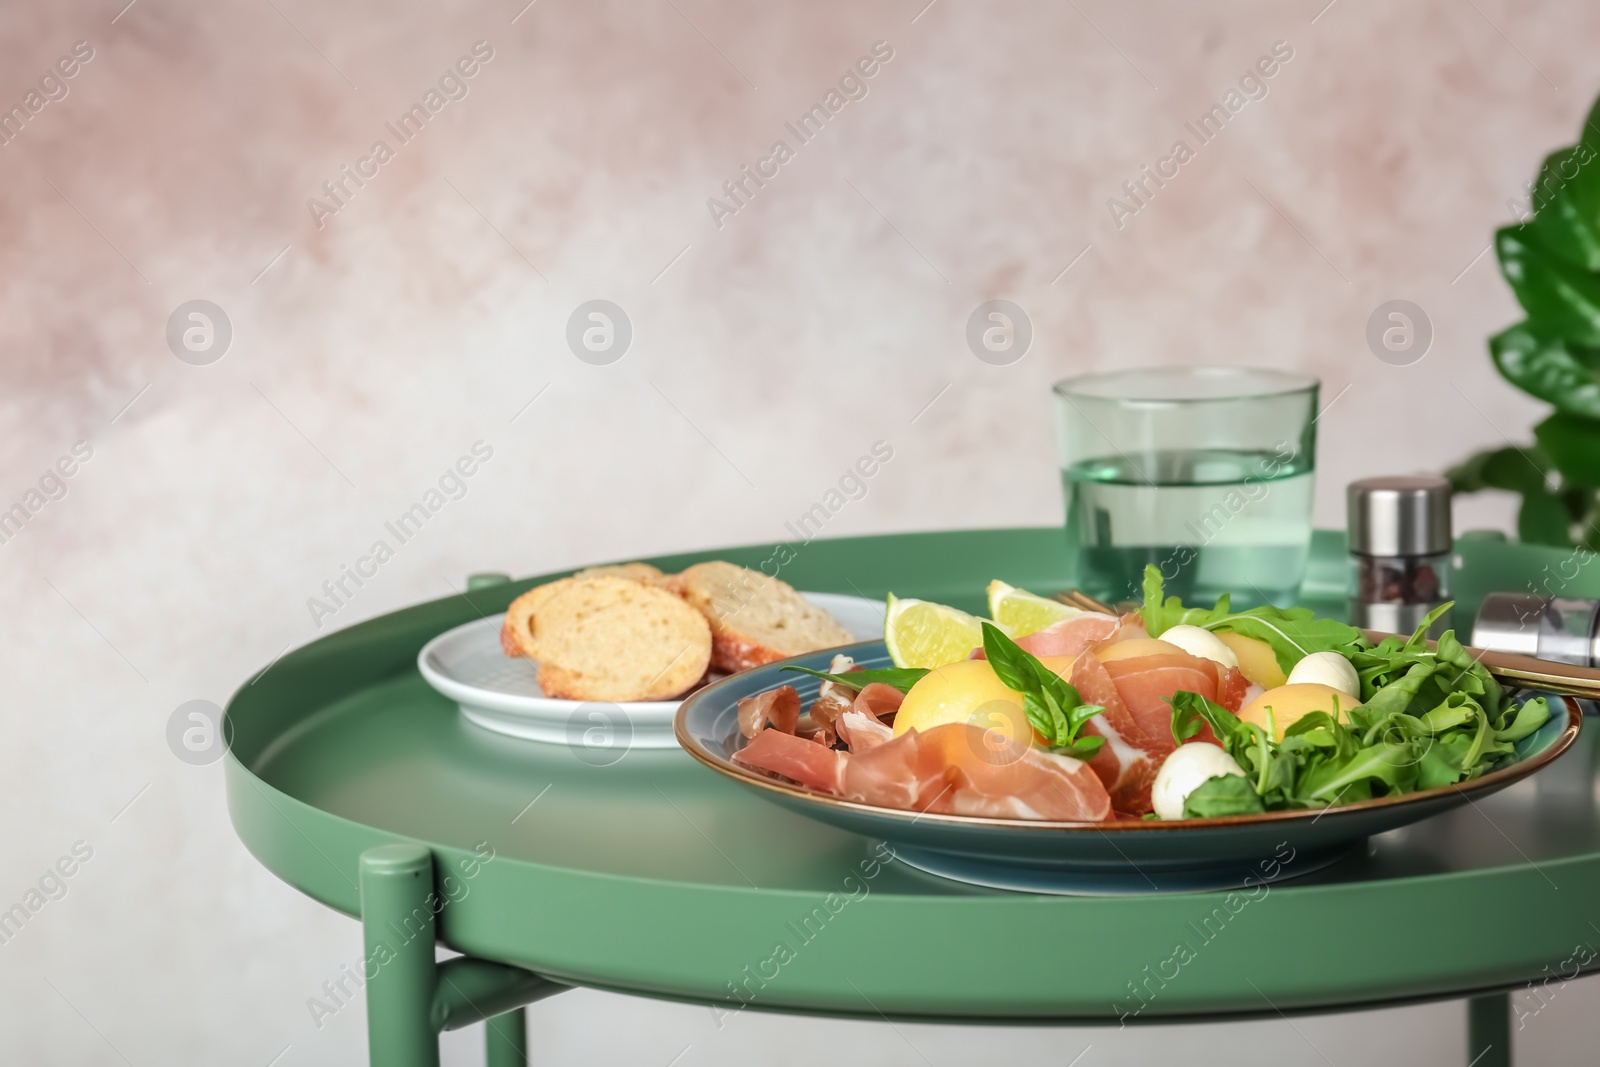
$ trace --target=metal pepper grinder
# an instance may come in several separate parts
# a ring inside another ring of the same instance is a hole
[[[1475,646],[1589,667],[1600,665],[1600,601],[1586,598],[1548,597],[1529,594],[1491,593],[1482,601],[1471,640]]]
[[[1350,618],[1354,626],[1409,635],[1429,613],[1449,599],[1452,549],[1451,493],[1448,481],[1438,475],[1372,477],[1351,482],[1347,491]],[[1435,637],[1451,626],[1448,612],[1431,627],[1428,635]]]

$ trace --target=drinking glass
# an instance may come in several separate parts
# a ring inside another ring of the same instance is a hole
[[[1144,567],[1152,563],[1161,568],[1167,593],[1207,607],[1225,591],[1235,606],[1293,603],[1305,571],[1310,541],[1318,380],[1310,376],[1267,369],[1201,366],[1136,369],[1071,377],[1054,385],[1067,533],[1076,587],[1110,603],[1139,599]]]

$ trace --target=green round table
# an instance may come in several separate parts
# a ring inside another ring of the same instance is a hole
[[[267,869],[312,898],[364,922],[364,967],[337,982],[344,997],[366,994],[372,1064],[438,1064],[437,1033],[485,1019],[491,1067],[526,1062],[524,1004],[575,985],[712,1005],[719,1012],[770,1010],[867,1018],[1106,1024],[1335,1011],[1437,998],[1472,998],[1468,1057],[1479,1067],[1510,1063],[1509,987],[1597,967],[1589,908],[1600,895],[1600,822],[1596,816],[1596,729],[1543,773],[1482,802],[1373,840],[1365,854],[1261,893],[1086,898],[1013,894],[948,882],[882,858],[875,842],[792,814],[701,768],[680,751],[629,751],[607,767],[584,762],[571,750],[508,738],[473,727],[416,672],[418,649],[441,631],[496,611],[541,578],[480,586],[337,632],[284,656],[240,688],[226,710],[228,804],[238,835]],[[1060,529],[1012,529],[851,538],[798,545],[782,576],[798,588],[879,597],[888,591],[980,610],[984,585],[995,575],[1042,593],[1061,589],[1069,566]],[[1561,551],[1466,537],[1458,545],[1458,628],[1465,630],[1486,591],[1523,589],[1568,559]],[[1325,613],[1343,614],[1344,539],[1319,531],[1301,601]],[[655,559],[664,570],[715,557],[755,567],[773,551],[761,545]],[[1563,595],[1600,595],[1600,577],[1580,572]],[[434,941],[466,955],[435,966]]]

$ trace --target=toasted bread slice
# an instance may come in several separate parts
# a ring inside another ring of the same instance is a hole
[[[657,585],[667,577],[660,569],[650,564],[642,562],[627,562],[623,563],[603,565],[586,568],[577,572],[572,576],[580,578],[606,575],[631,579]]]
[[[671,592],[633,580],[608,574],[551,583],[562,586],[535,603],[526,625],[539,663],[539,682],[547,696],[564,699],[614,701],[664,700],[681,695],[705,676],[713,642],[706,618]]]
[[[561,579],[538,586],[524,593],[509,605],[500,635],[503,652],[510,657],[526,656],[537,659],[533,638],[528,623],[537,606],[556,593],[568,588],[578,579],[599,576],[612,576],[635,580],[651,584],[660,584],[668,580],[667,576],[651,564],[640,562],[630,562],[586,568],[565,579]]]
[[[570,588],[580,580],[576,575],[534,587],[513,600],[507,609],[500,636],[503,651],[510,657],[526,656],[537,660],[536,644],[532,627],[532,619],[538,607],[551,597],[566,589]]]
[[[670,587],[705,615],[711,627],[713,642],[711,661],[713,669],[735,672],[796,655],[853,642],[856,638],[825,611],[811,604],[785,582],[721,560],[694,565],[668,580]]]

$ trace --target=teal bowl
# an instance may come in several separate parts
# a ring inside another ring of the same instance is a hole
[[[837,827],[887,842],[899,860],[935,875],[985,887],[1039,893],[1086,895],[1191,892],[1247,887],[1307,875],[1339,860],[1370,837],[1444,812],[1503,789],[1548,765],[1571,746],[1583,724],[1578,701],[1539,690],[1517,690],[1519,699],[1544,694],[1557,712],[1541,729],[1517,743],[1514,760],[1488,774],[1463,784],[1323,809],[1179,821],[1051,822],[921,813],[857,803],[801,787],[732,762],[731,755],[744,743],[736,725],[738,700],[786,684],[795,686],[806,704],[816,696],[820,680],[781,669],[789,664],[823,670],[841,650],[867,668],[892,666],[884,642],[876,641],[796,657],[725,678],[693,694],[679,707],[674,725],[677,742],[697,761],[779,805]]]

